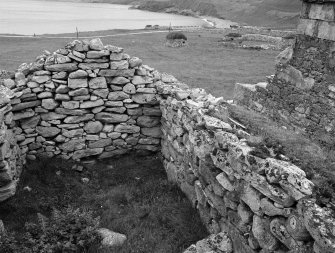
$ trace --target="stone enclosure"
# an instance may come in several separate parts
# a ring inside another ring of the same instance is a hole
[[[313,197],[314,185],[307,177],[305,172],[288,160],[255,155],[246,140],[247,134],[242,125],[229,117],[226,109],[229,103],[221,98],[215,98],[202,89],[191,89],[170,75],[162,74],[143,64],[139,58],[127,55],[122,48],[109,45],[104,46],[98,38],[90,41],[75,41],[53,53],[45,52],[34,63],[21,65],[15,75],[4,77],[0,91],[1,113],[0,202],[13,195],[23,165],[27,159],[58,156],[79,161],[87,159],[102,159],[133,152],[160,152],[169,179],[179,186],[199,212],[204,223],[212,235],[189,248],[184,252],[223,252],[250,253],[254,252],[327,253],[335,252],[335,223],[334,210],[326,206],[319,206]],[[334,36],[333,26],[335,5],[329,1],[305,1],[295,47],[283,51],[279,59],[278,70],[265,89],[242,85],[238,87],[238,102],[269,116],[292,127],[303,126],[302,130],[314,139],[318,136],[328,136],[319,141],[326,147],[332,147],[334,135],[332,125],[334,109],[331,84],[334,77],[332,52]],[[292,102],[284,103],[292,96]],[[324,113],[317,111],[316,106]]]

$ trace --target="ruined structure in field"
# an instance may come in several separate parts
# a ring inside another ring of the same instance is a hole
[[[241,85],[240,89],[237,95],[245,94],[238,99],[239,103],[247,106],[252,109],[267,115],[284,125],[307,134],[322,145],[330,149],[334,149],[335,145],[335,42],[335,32],[334,1],[310,1],[303,1],[303,6],[295,44],[292,48],[287,49],[277,58],[277,70],[275,76],[270,79],[267,87],[251,87],[251,91],[246,85]]]
[[[66,160],[103,159],[130,152],[152,152],[161,151],[168,178],[179,186],[198,210],[212,236],[190,247],[186,252],[233,252],[237,253],[268,252],[303,252],[328,253],[335,252],[335,228],[334,203],[321,204],[314,198],[318,196],[308,175],[283,154],[258,152],[258,147],[250,145],[251,135],[244,126],[232,118],[228,108],[236,106],[206,93],[203,89],[191,89],[170,75],[162,74],[143,64],[140,59],[126,55],[121,48],[108,45],[104,46],[98,38],[90,41],[75,41],[52,54],[47,52],[39,57],[34,63],[21,65],[15,77],[5,76],[1,90],[1,132],[0,201],[13,195],[22,166],[26,159],[59,156]],[[295,46],[284,51],[279,59],[276,74],[267,86],[238,85],[237,102],[270,117],[278,122],[315,140],[328,151],[334,150],[335,138],[335,78],[334,74],[335,60],[335,5],[333,1],[305,1]]]

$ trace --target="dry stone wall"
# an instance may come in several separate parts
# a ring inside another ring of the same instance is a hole
[[[0,201],[13,195],[24,158],[35,159],[40,156],[59,156],[65,159],[105,158],[136,151],[161,151],[164,165],[169,179],[178,185],[198,210],[205,224],[212,235],[189,247],[185,252],[238,253],[267,252],[314,253],[335,253],[335,213],[331,205],[320,206],[315,199],[313,183],[306,178],[306,173],[284,157],[280,160],[274,156],[262,157],[256,155],[247,143],[248,134],[240,124],[230,117],[227,109],[228,103],[221,98],[216,98],[201,89],[191,89],[170,75],[162,74],[143,64],[140,59],[126,55],[121,48],[109,45],[103,46],[99,38],[88,41],[76,41],[53,53],[46,52],[37,58],[34,63],[21,65],[14,78],[10,76],[2,81],[0,113]],[[275,87],[281,77],[286,83],[282,88],[294,96],[314,94],[304,100],[316,97],[319,92],[328,90],[326,102],[330,104],[329,85],[322,79],[330,80],[330,58],[325,58],[330,42],[300,34],[296,44],[307,48],[316,58],[308,58],[308,53],[299,56],[298,48],[288,49],[280,60],[279,71],[270,86]],[[247,96],[240,102],[260,108],[271,108],[253,97],[255,93],[241,88],[241,93]],[[308,66],[312,69],[307,76],[303,75],[301,69]],[[283,68],[291,69],[293,74],[279,74]],[[319,51],[318,45],[324,45],[323,50]],[[288,78],[300,80],[297,84]]]
[[[14,195],[15,194],[16,188],[22,168],[25,162],[25,158],[16,142],[15,134],[12,127],[13,118],[13,114],[11,111],[11,106],[10,101],[14,94],[11,90],[3,86],[0,86],[0,202]]]
[[[314,184],[306,178],[305,172],[286,159],[278,160],[272,156],[266,157],[259,157],[253,152],[255,148],[247,145],[248,134],[238,122],[230,118],[227,108],[228,104],[219,98],[215,98],[200,89],[188,89],[175,82],[159,86],[159,94],[163,95],[160,105],[162,113],[162,130],[163,134],[161,151],[168,178],[179,186],[198,210],[209,231],[218,236],[212,236],[191,246],[186,252],[233,252],[237,253],[266,252],[306,252],[335,252],[335,214],[333,209],[319,206],[313,196]]]
[[[27,154],[27,159],[36,159],[39,155],[48,157],[59,156],[65,159],[79,160],[88,157],[106,158],[126,153],[131,150],[146,151],[158,151],[160,140],[160,115],[159,102],[155,84],[157,77],[152,68],[142,64],[141,59],[134,57],[130,58],[121,48],[108,45],[104,46],[98,38],[90,41],[75,41],[52,54],[47,52],[37,58],[34,63],[21,65],[14,79],[4,79],[5,86],[15,91],[14,97],[10,102],[12,107],[14,132],[22,153]]]
[[[292,128],[299,132],[305,133],[312,139],[317,141],[323,146],[331,150],[335,150],[335,55],[335,1],[310,1],[303,1],[303,5],[300,22],[298,26],[298,33],[294,46],[287,49],[280,54],[277,59],[277,68],[275,76],[269,78],[268,86],[238,85],[236,100],[254,110],[264,113],[282,124]]]

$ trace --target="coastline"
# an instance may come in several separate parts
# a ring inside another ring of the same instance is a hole
[[[196,18],[204,21],[203,28],[228,28],[232,25],[239,25],[239,23],[234,21],[228,20],[213,16],[207,15],[201,15],[200,12],[196,12],[188,9],[179,9],[175,7],[159,8],[152,7],[150,8],[143,3],[137,4],[131,4],[135,1],[121,1],[115,0],[114,2],[110,2],[102,0],[68,0],[70,1],[62,0],[37,0],[40,1],[46,1],[53,2],[51,1],[62,2],[67,2],[86,3],[105,4],[122,5],[129,6],[129,9],[135,9],[137,10],[158,13],[172,14],[182,16],[188,16]]]

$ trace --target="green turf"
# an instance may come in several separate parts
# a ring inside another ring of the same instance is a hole
[[[49,216],[53,208],[62,209],[68,205],[93,210],[94,214],[101,217],[101,226],[126,235],[127,241],[123,247],[115,250],[102,250],[92,249],[92,252],[127,253],[174,253],[181,252],[193,243],[205,237],[207,232],[200,219],[197,212],[179,189],[167,181],[165,172],[159,157],[150,155],[146,157],[130,156],[115,159],[87,166],[83,172],[78,172],[71,169],[73,163],[55,159],[38,161],[28,163],[21,177],[20,184],[17,194],[12,198],[0,205],[0,217],[9,231],[23,232],[24,222],[36,220],[38,212]],[[91,180],[86,184],[80,180],[85,176]],[[26,186],[31,187],[31,192],[22,189]]]
[[[235,82],[246,83],[253,83],[264,81],[266,76],[274,73],[275,57],[279,52],[268,50],[261,51],[227,48],[222,46],[217,41],[223,37],[222,31],[214,31],[185,32],[188,38],[189,46],[182,48],[172,48],[164,46],[166,33],[134,35],[104,38],[101,40],[106,44],[113,44],[125,48],[125,52],[132,56],[137,56],[143,59],[145,64],[149,65],[161,72],[171,73],[181,81],[192,87],[199,87],[204,88],[215,96],[222,96],[226,99],[232,99]],[[19,66],[22,62],[31,62],[45,49],[53,51],[63,46],[72,39],[56,39],[10,38],[0,38],[0,69],[13,70]],[[80,33],[84,36],[91,35],[100,35],[126,32],[124,31],[104,31],[106,32]]]

